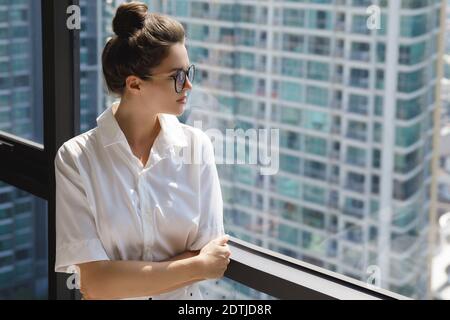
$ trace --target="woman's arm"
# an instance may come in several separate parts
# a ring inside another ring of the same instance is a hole
[[[195,250],[197,251],[186,251],[178,255],[166,260],[162,260],[165,261],[174,261],[188,258],[197,256],[200,252],[200,250]]]
[[[200,250],[195,250],[197,251],[188,251],[182,253],[170,259],[166,261],[174,261],[188,258],[197,256],[199,254]],[[197,279],[181,283],[181,284],[168,288],[165,292],[167,292],[175,290],[179,288],[184,287],[189,285],[200,281],[206,280],[208,280],[204,278],[202,279]]]
[[[186,252],[167,261],[158,262],[138,261],[98,261],[86,263],[78,265],[80,269],[80,282],[81,286],[80,290],[85,299],[117,299],[156,295],[174,290],[187,285],[204,279],[203,274],[203,269],[201,261],[191,253]]]

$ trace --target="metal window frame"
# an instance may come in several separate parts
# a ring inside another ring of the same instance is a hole
[[[38,144],[4,132],[0,132],[0,157],[1,161],[0,180],[47,201],[48,207],[48,284],[48,299],[72,299],[74,294],[65,289],[65,277],[54,273],[55,253],[55,198],[54,159],[57,151],[62,144],[79,132],[79,101],[80,97],[79,64],[79,30],[70,30],[66,27],[67,9],[70,5],[79,5],[79,0],[41,0],[42,46],[43,120],[44,145]]]
[[[298,300],[409,300],[409,298],[365,283],[351,278],[272,251],[235,238],[230,236],[229,244],[232,254],[230,258],[231,261],[224,276],[251,288],[279,299]]]

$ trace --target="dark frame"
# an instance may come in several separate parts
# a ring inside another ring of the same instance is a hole
[[[0,180],[45,200],[48,204],[48,283],[48,298],[52,300],[59,298],[73,298],[73,294],[66,289],[64,278],[54,272],[55,257],[51,253],[55,251],[55,198],[54,159],[57,151],[63,143],[78,133],[79,127],[79,108],[80,86],[78,64],[79,66],[79,30],[70,30],[66,27],[67,9],[69,5],[79,5],[79,0],[41,0],[42,32],[43,110],[44,142],[43,146],[0,131],[0,159],[2,159],[2,166],[0,172]]]
[[[400,300],[410,299],[387,290],[370,287],[365,283],[350,278],[272,251],[246,242],[231,236],[229,243],[232,254],[230,264],[225,273],[226,277],[258,291],[265,293],[275,298],[293,300],[345,300],[349,299]],[[332,293],[323,291],[323,285],[332,288]],[[255,263],[250,261],[258,259]]]

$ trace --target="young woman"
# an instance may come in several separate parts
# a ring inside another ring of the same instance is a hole
[[[56,184],[56,272],[71,272],[75,270],[79,273],[80,287],[84,299],[203,299],[197,283],[202,280],[222,277],[229,263],[230,252],[223,226],[223,204],[212,144],[207,135],[199,129],[180,123],[176,116],[182,114],[187,100],[187,93],[192,87],[196,67],[190,64],[185,45],[185,33],[181,24],[167,16],[149,13],[146,5],[139,2],[123,3],[117,10],[113,23],[113,29],[116,35],[107,42],[102,55],[103,71],[107,88],[121,98],[97,118],[97,127],[66,142],[59,150],[55,160]],[[202,155],[200,162],[180,161],[179,155],[182,150],[195,150]]]

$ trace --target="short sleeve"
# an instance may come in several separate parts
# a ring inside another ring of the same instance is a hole
[[[58,151],[55,161],[56,197],[56,252],[55,271],[69,273],[70,267],[81,263],[104,260],[110,260],[98,236],[94,217],[90,208],[85,190],[84,190],[80,174],[72,155],[66,146],[62,146]]]
[[[193,244],[191,245],[190,250],[199,250],[212,240],[221,236],[225,235],[223,220],[223,202],[220,183],[214,155],[214,149],[210,139],[206,134],[202,132],[203,158],[200,168],[200,215],[198,235]]]

